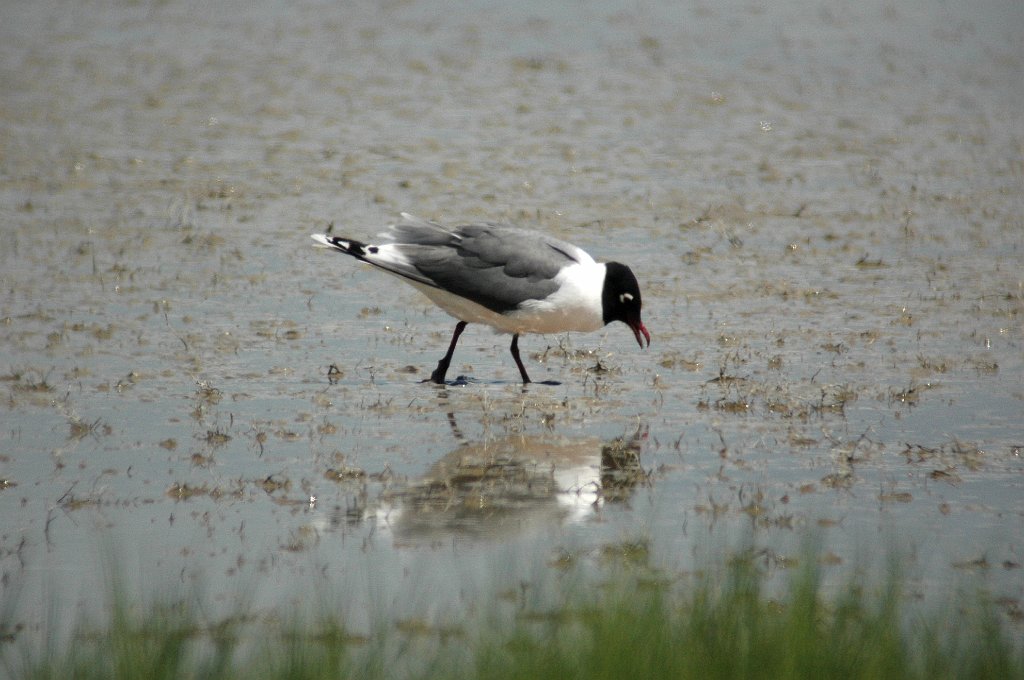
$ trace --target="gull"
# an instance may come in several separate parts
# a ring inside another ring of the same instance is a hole
[[[519,335],[594,331],[618,320],[628,325],[642,349],[651,336],[641,320],[642,298],[637,280],[629,266],[616,262],[599,263],[581,248],[537,231],[488,222],[449,227],[401,212],[401,220],[381,234],[381,243],[370,244],[346,237],[315,233],[311,236],[319,245],[354,257],[405,281],[458,321],[447,352],[431,375],[430,382],[443,385],[459,337],[469,322],[488,325],[497,332],[512,334],[510,350],[525,385],[531,381],[519,355]]]

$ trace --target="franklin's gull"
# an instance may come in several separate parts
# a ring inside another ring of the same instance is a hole
[[[498,332],[513,334],[510,349],[524,383],[531,382],[519,355],[518,340],[522,333],[589,332],[617,320],[629,326],[641,348],[650,344],[650,336],[641,319],[642,301],[638,281],[628,266],[617,262],[599,263],[579,247],[535,231],[494,223],[471,224],[449,228],[402,212],[402,220],[380,235],[385,242],[373,245],[349,238],[322,234],[311,235],[318,244],[345,253],[402,279],[424,293],[431,301],[458,320],[448,351],[431,374],[430,381],[443,385],[458,339],[468,323],[488,324]]]

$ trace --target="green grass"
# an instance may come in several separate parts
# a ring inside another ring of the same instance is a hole
[[[203,617],[201,600],[195,597],[172,604],[135,607],[114,587],[107,624],[79,623],[65,646],[37,648],[16,633],[0,646],[7,673],[23,678],[249,678],[544,678],[816,678],[1024,678],[1019,624],[1006,622],[985,599],[955,595],[929,610],[903,598],[897,576],[872,587],[853,582],[826,597],[818,567],[794,568],[786,594],[775,599],[766,593],[766,576],[748,559],[736,559],[718,571],[671,582],[625,563],[601,581],[552,575],[559,584],[555,601],[544,609],[495,593],[481,615],[458,626],[439,629],[409,621],[378,621],[375,633],[365,637],[349,635],[340,621],[325,615],[310,621],[283,621],[242,611],[212,624]]]
[[[574,625],[554,624],[542,635],[520,628],[477,650],[476,677],[494,678],[564,677],[592,679],[633,677],[658,678],[1024,678],[1022,658],[1007,641],[994,613],[986,604],[958,610],[960,618],[950,622],[943,617],[907,625],[895,581],[872,596],[854,585],[828,603],[821,595],[818,573],[811,568],[794,575],[788,595],[779,602],[763,595],[763,577],[746,563],[732,566],[722,584],[704,582],[677,601],[658,590],[636,592],[616,583],[611,598],[578,609]]]

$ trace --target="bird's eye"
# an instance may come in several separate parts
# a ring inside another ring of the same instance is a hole
[[[625,303],[634,299],[633,295],[629,293],[622,293],[619,297],[620,303]]]

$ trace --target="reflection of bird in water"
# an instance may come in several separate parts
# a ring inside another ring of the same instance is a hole
[[[418,289],[440,308],[459,320],[447,352],[431,375],[430,381],[443,385],[457,342],[467,323],[483,323],[502,333],[512,333],[511,351],[524,383],[531,382],[519,355],[518,340],[521,333],[590,332],[617,320],[628,324],[641,348],[651,337],[641,319],[642,300],[638,282],[630,268],[618,262],[598,263],[582,249],[539,232],[491,223],[475,224],[449,228],[403,213],[401,220],[381,236],[388,241],[376,246],[326,234],[315,234],[311,237],[320,245],[345,253],[398,277]]]
[[[514,436],[461,446],[437,461],[422,479],[400,490],[389,490],[381,496],[377,517],[399,542],[429,541],[455,535],[477,538],[494,538],[567,521],[573,522],[587,519],[605,502],[626,501],[637,484],[647,481],[647,476],[640,464],[640,441],[638,437],[603,444],[596,438],[572,439],[550,435]]]

